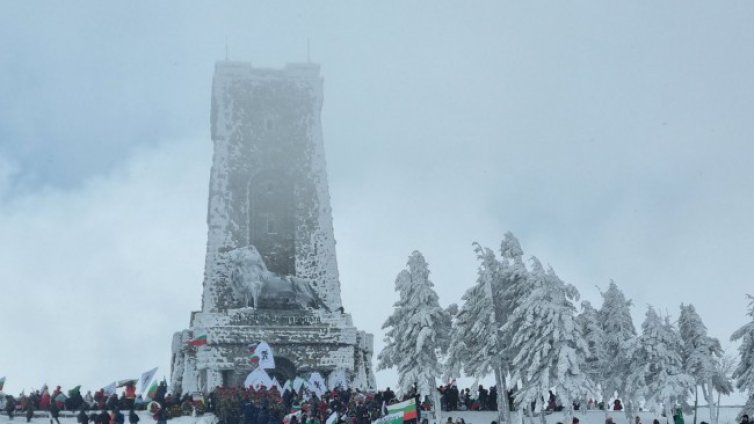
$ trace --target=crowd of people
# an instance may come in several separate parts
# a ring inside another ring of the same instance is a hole
[[[49,418],[52,424],[59,423],[60,411],[69,411],[69,416],[76,413],[79,424],[124,424],[127,417],[129,424],[136,424],[140,418],[135,411],[148,410],[155,420],[161,424],[174,417],[186,415],[200,415],[208,411],[216,414],[222,424],[281,424],[286,416],[290,414],[287,424],[324,424],[334,411],[340,415],[339,421],[347,421],[354,424],[368,424],[383,415],[383,406],[416,396],[408,395],[398,399],[393,391],[389,389],[373,393],[364,393],[354,390],[332,390],[318,396],[303,388],[297,392],[292,390],[279,391],[275,388],[268,389],[264,388],[218,387],[207,396],[194,394],[169,393],[165,381],[149,399],[135,394],[133,387],[127,386],[121,394],[106,394],[104,389],[82,395],[78,387],[64,395],[60,385],[51,392],[46,387],[28,394],[0,396],[0,408],[11,419],[23,415],[28,423],[37,417]]]
[[[355,390],[336,389],[317,395],[306,390],[284,390],[282,394],[275,388],[270,389],[262,388],[258,390],[251,388],[218,388],[209,395],[207,409],[215,413],[222,424],[278,424],[282,422],[289,424],[323,424],[336,413],[339,421],[351,424],[369,424],[383,415],[387,405],[410,399],[418,400],[416,394],[410,393],[398,398],[390,388],[383,391],[368,393]]]
[[[162,382],[150,399],[144,399],[141,395],[137,396],[134,384],[126,384],[120,396],[114,393],[107,394],[103,388],[92,394],[91,390],[82,396],[78,386],[64,394],[59,385],[51,393],[47,386],[28,394],[22,393],[17,396],[8,395],[0,396],[0,411],[4,411],[11,421],[20,414],[29,422],[39,415],[49,419],[51,424],[58,423],[61,411],[78,412],[77,421],[81,424],[124,424],[126,415],[120,411],[127,411],[129,424],[136,424],[140,418],[135,411],[148,409],[151,405],[150,412],[158,423],[163,423],[172,416],[184,413],[187,408],[194,414],[201,404],[195,403],[192,397],[168,394],[166,382]]]
[[[60,411],[70,411],[68,416],[76,414],[78,424],[124,424],[127,418],[129,424],[137,424],[141,418],[135,411],[147,410],[157,424],[165,424],[169,418],[186,415],[201,415],[206,412],[213,412],[222,424],[324,424],[337,413],[336,424],[370,424],[385,415],[388,405],[413,399],[420,410],[429,411],[434,410],[431,399],[427,396],[421,403],[416,389],[399,397],[390,388],[375,392],[338,389],[324,392],[318,395],[302,387],[297,391],[287,389],[281,392],[275,388],[218,387],[208,395],[170,393],[164,380],[146,400],[135,393],[134,385],[127,385],[121,394],[106,394],[104,389],[82,396],[78,386],[64,394],[59,385],[51,393],[46,386],[27,395],[0,397],[0,408],[12,419],[18,415],[24,416],[27,423],[39,416],[49,419],[51,424],[59,424]],[[480,384],[476,390],[458,388],[454,383],[438,387],[442,411],[497,411],[497,391],[495,386],[486,389]],[[609,405],[590,399],[585,404],[586,409],[609,409],[620,411],[624,407],[618,398]],[[563,407],[556,395],[550,391],[548,399],[542,399],[547,412],[561,411]],[[674,418],[674,424],[684,424],[680,409]],[[508,391],[510,409],[514,411],[513,392]],[[572,405],[574,410],[581,410],[581,403],[577,401]],[[746,416],[742,424],[749,424]],[[638,419],[634,424],[642,424]]]

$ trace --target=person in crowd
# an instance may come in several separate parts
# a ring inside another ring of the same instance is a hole
[[[616,411],[621,411],[623,410],[623,406],[622,403],[620,399],[615,399],[615,400],[613,403],[613,410]]]
[[[479,385],[478,388],[478,401],[480,405],[480,410],[487,410],[488,408],[488,391],[482,386],[484,385]]]
[[[163,380],[158,386],[154,399],[154,401],[158,402],[161,405],[165,405],[165,397],[167,393],[167,383]]]
[[[580,422],[579,418],[575,417],[573,417],[572,422],[572,424],[579,424]]]
[[[45,411],[49,410],[49,406],[51,402],[51,397],[46,386],[44,386],[40,397],[39,405],[39,409]]]
[[[84,400],[86,404],[87,404],[89,408],[93,407],[94,403],[94,399],[92,394],[91,391],[87,391],[86,395],[84,396]]]
[[[63,405],[61,401],[57,400],[58,396],[62,394],[62,391],[61,386],[56,386],[56,389],[52,392],[51,397],[51,403],[56,403],[58,407],[58,410],[62,409],[64,405]]]
[[[660,421],[659,420],[655,418],[653,421],[653,424],[660,424]]]
[[[675,412],[673,416],[674,424],[685,424],[684,418],[683,417],[683,413],[681,408],[676,408]]]
[[[111,410],[118,408],[118,398],[117,394],[114,393],[108,397],[104,409]]]
[[[257,419],[257,410],[253,403],[249,400],[244,402],[243,409],[243,424],[255,424]]]
[[[60,406],[59,408],[58,402],[53,399],[54,400],[50,402],[49,407],[49,414],[50,424],[53,424],[53,421],[58,424],[60,424],[59,418]]]
[[[750,424],[749,417],[747,414],[743,414],[741,420],[741,424]]]
[[[128,415],[129,424],[137,424],[140,419],[140,418],[135,412],[133,408],[129,410],[129,417]]]
[[[105,397],[104,389],[100,389],[99,391],[95,392],[94,397],[95,404],[97,409],[104,409],[107,401],[108,400],[106,396]]]
[[[112,410],[112,412],[110,416],[110,424],[124,424],[125,422],[125,418],[124,416],[117,407]]]
[[[136,391],[135,382],[129,382],[125,387],[125,393],[124,391],[125,400],[124,404],[127,410],[131,410],[133,409],[136,397]]]
[[[89,416],[83,408],[82,408],[77,416],[77,422],[80,424],[88,424],[89,422]]]
[[[34,413],[34,405],[33,398],[30,397],[27,401],[25,410],[26,412],[25,417],[26,415],[26,422],[29,423],[33,417]]]
[[[640,416],[636,415],[638,416],[635,416],[634,424],[642,424],[641,421],[641,420]]]
[[[158,407],[153,414],[153,418],[156,422],[158,424],[166,424],[167,420],[167,413],[164,408],[160,407]]]
[[[6,395],[5,398],[6,402],[5,405],[5,409],[7,414],[9,418],[9,420],[13,420],[14,416],[14,412],[16,408],[16,403],[15,398],[11,395]]]
[[[96,424],[109,424],[110,422],[110,415],[107,411],[106,409],[102,409],[96,420]]]

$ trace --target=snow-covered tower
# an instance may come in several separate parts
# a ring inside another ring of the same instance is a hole
[[[207,223],[209,227],[201,312],[192,313],[190,329],[174,334],[172,384],[183,391],[210,390],[216,386],[239,384],[250,370],[248,345],[265,340],[272,346],[278,366],[272,372],[280,380],[314,371],[326,375],[334,371],[345,372],[358,387],[375,386],[371,369],[372,335],[357,330],[342,307],[320,117],[323,98],[323,81],[316,64],[292,64],[280,69],[253,68],[250,63],[225,61],[216,64],[212,93],[211,123],[214,152],[211,174]],[[187,341],[205,332],[209,345],[196,349],[189,347]]]

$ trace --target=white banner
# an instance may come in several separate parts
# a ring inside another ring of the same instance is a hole
[[[246,379],[244,383],[244,387],[252,387],[256,390],[259,390],[261,387],[270,388],[272,387],[272,381],[267,373],[261,368],[257,368],[249,374]]]
[[[275,365],[274,358],[272,350],[269,345],[265,342],[261,342],[256,346],[254,354],[259,358],[259,368],[266,369],[274,369]]]
[[[103,389],[104,393],[105,394],[109,396],[116,393],[116,388],[117,384],[118,383],[114,382],[109,385],[104,387]]]
[[[297,376],[294,380],[292,384],[292,387],[294,391],[298,393],[300,390],[302,386],[307,386],[308,384],[305,380]]]
[[[311,374],[309,381],[309,387],[310,391],[316,393],[318,397],[322,397],[326,391],[327,387],[325,382],[323,378],[317,371]]]
[[[345,371],[341,369],[337,369],[332,372],[328,378],[328,389],[333,390],[340,388],[344,390],[348,390],[348,382]]]
[[[148,388],[158,369],[158,367],[156,367],[151,370],[144,372],[141,376],[140,381],[139,379],[141,393],[146,393]]]

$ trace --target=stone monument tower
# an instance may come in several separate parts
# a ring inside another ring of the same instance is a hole
[[[225,61],[216,64],[212,92],[211,127],[214,152],[211,174],[207,223],[209,227],[201,311],[192,313],[190,328],[174,334],[171,379],[174,390],[207,392],[215,387],[241,384],[252,368],[248,346],[263,341],[269,343],[275,356],[276,368],[268,371],[281,382],[316,371],[325,377],[345,374],[355,387],[370,388],[375,385],[372,369],[373,335],[355,329],[350,315],[342,307],[320,117],[323,82],[316,64],[291,64],[282,69],[253,68],[249,63]],[[201,335],[207,335],[207,345],[195,348],[187,342]]]

